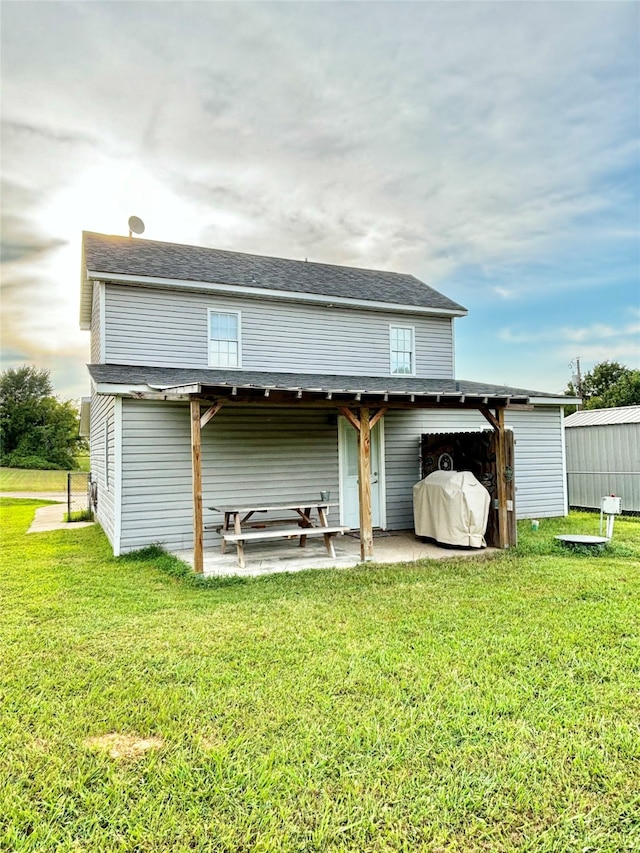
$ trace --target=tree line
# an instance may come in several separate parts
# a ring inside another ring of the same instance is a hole
[[[86,442],[79,435],[79,413],[76,405],[70,401],[61,401],[54,395],[49,371],[28,364],[18,368],[9,368],[0,374],[0,466],[17,468],[70,470],[77,467],[76,455],[86,449]]]
[[[573,382],[569,382],[564,395],[583,397],[583,409],[614,408],[640,404],[640,370],[630,369],[616,361],[605,360],[595,365],[593,369],[582,376],[579,389]]]

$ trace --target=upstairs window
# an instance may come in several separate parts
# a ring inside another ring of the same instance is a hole
[[[220,312],[209,309],[209,365],[215,367],[224,367],[237,368],[241,366],[240,312]]]
[[[413,327],[390,326],[390,366],[392,375],[415,375],[415,332]]]

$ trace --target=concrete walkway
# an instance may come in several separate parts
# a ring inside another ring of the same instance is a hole
[[[54,501],[62,503],[67,501],[67,497],[66,492],[38,492],[16,491],[0,491],[0,497],[42,500]]]
[[[58,492],[0,492],[0,497],[56,501],[57,503],[36,509],[33,521],[27,533],[44,532],[62,529],[69,530],[93,525],[96,522],[67,522],[63,519],[67,511],[66,494]]]

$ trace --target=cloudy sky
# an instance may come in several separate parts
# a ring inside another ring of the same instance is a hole
[[[81,230],[126,234],[130,214],[144,218],[147,238],[412,273],[470,309],[456,327],[457,377],[499,382],[546,391],[562,391],[571,373],[568,362],[580,355],[584,371],[607,357],[640,368],[640,133],[640,4],[633,2],[258,2],[2,2],[2,367],[30,362],[50,368],[57,393],[74,398],[87,392],[88,333],[78,331]]]

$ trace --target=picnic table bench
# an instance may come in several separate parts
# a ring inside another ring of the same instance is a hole
[[[307,537],[323,537],[329,554],[333,560],[336,556],[332,538],[336,535],[342,535],[351,528],[343,526],[329,526],[327,516],[327,509],[337,504],[307,501],[303,503],[274,504],[259,506],[213,506],[208,509],[224,514],[224,522],[216,528],[222,537],[221,550],[224,554],[227,543],[236,544],[239,567],[245,568],[244,542],[282,538],[299,538],[299,547],[305,547]],[[268,517],[271,512],[281,513],[293,512],[298,518]],[[317,515],[317,523],[311,518],[314,509]],[[254,517],[258,513],[267,517],[259,519]]]

